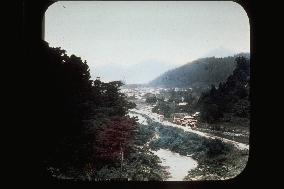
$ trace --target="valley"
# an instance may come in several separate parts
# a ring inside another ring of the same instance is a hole
[[[242,134],[243,130],[235,132],[220,132],[222,135],[208,127],[204,128],[203,123],[196,116],[194,119],[195,126],[183,126],[180,124],[174,123],[172,117],[166,118],[162,115],[151,111],[158,104],[150,104],[146,102],[146,99],[149,94],[156,95],[163,95],[165,91],[170,90],[166,88],[143,88],[128,89],[122,89],[122,92],[128,97],[130,101],[136,103],[136,108],[130,109],[129,114],[130,117],[137,117],[139,123],[145,127],[153,126],[153,132],[155,132],[155,136],[145,145],[150,146],[151,151],[160,158],[162,165],[167,167],[171,177],[167,181],[176,181],[187,180],[189,172],[193,172],[190,178],[191,180],[204,178],[205,179],[212,178],[212,170],[201,172],[198,173],[198,170],[205,165],[209,167],[213,165],[211,165],[204,163],[205,156],[199,152],[207,149],[182,150],[180,149],[171,150],[169,146],[157,144],[154,143],[164,137],[170,137],[158,130],[165,128],[170,132],[175,132],[176,128],[179,134],[184,135],[184,133],[190,133],[188,137],[184,137],[184,140],[192,140],[191,135],[194,134],[195,140],[202,146],[203,141],[210,140],[218,140],[225,144],[232,146],[232,153],[237,154],[237,158],[243,156],[244,153],[247,159],[248,155],[249,145],[248,143],[237,142],[239,141],[233,139],[237,137],[245,137],[248,142],[248,134]],[[226,179],[231,177],[221,176],[226,174],[226,169],[232,165],[227,164],[228,162],[223,165],[225,169],[219,175],[215,173],[214,179]],[[239,170],[233,170],[241,172],[247,162],[243,162],[243,166],[236,168]],[[170,139],[174,142],[178,137]],[[176,91],[181,90],[187,90],[176,88]],[[196,114],[196,112],[189,114],[192,115]],[[182,145],[180,142],[176,145]],[[233,158],[227,158],[231,161]]]

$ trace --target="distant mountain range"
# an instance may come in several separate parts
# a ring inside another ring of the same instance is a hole
[[[239,56],[244,56],[242,57],[250,58],[250,53],[240,53],[235,55],[221,58],[211,57],[203,58],[196,60],[174,69],[167,71],[155,79],[148,83],[149,86],[156,87],[182,87],[209,86],[212,84],[216,85],[220,82],[224,82],[233,72],[236,66],[235,58]]]
[[[175,65],[156,60],[148,60],[132,65],[119,65],[115,64],[104,66],[106,65],[98,66],[94,66],[92,73],[93,80],[97,77],[101,77],[101,80],[106,82],[114,80],[122,80],[124,83],[129,84],[140,84],[147,83],[152,80],[156,78],[159,75],[170,69],[172,69],[177,66]]]

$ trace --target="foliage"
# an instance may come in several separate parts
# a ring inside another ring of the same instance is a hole
[[[113,162],[122,161],[121,157],[122,158],[127,158],[131,151],[132,150],[137,130],[135,120],[118,117],[111,117],[105,123],[103,128],[99,131],[94,148],[95,148],[95,153],[100,162],[105,162],[109,164]]]
[[[133,153],[132,155],[129,159],[126,166],[125,165],[125,170],[128,175],[128,178],[130,178],[130,180],[139,181],[159,181],[166,180],[169,176],[169,174],[166,168],[166,167],[161,166],[161,162],[159,157],[155,155],[147,149],[146,148],[142,148]]]
[[[163,115],[167,118],[172,118],[172,114],[175,113],[180,113],[185,112],[183,113],[193,112],[195,109],[196,104],[198,100],[198,96],[193,92],[192,93],[192,89],[184,89],[186,90],[175,91],[175,89],[171,89],[167,91],[162,91],[157,98],[157,101],[152,111],[153,112]],[[185,102],[185,105],[179,105],[179,103]]]
[[[174,111],[175,105],[173,103],[162,101],[159,100],[156,105],[152,110],[152,112],[154,112],[165,116],[166,118],[170,118],[172,114],[173,114],[175,110]]]
[[[126,180],[139,181],[161,181],[165,180],[169,177],[169,173],[167,172],[166,167],[161,166],[160,163],[161,163],[159,157],[155,155],[151,152],[145,148],[139,148],[135,150],[135,153],[131,153],[130,157],[124,162],[123,168],[122,172],[119,167],[120,166],[111,166],[107,165],[97,171],[94,177],[95,179],[93,180],[114,180],[120,178],[126,178]]]
[[[151,104],[153,104],[157,102],[157,100],[156,96],[150,96],[146,98],[146,103]]]
[[[155,126],[159,138],[149,143],[149,145],[153,150],[157,150],[161,148],[168,149],[181,155],[191,155],[194,160],[195,158],[198,162],[198,167],[188,172],[190,173],[185,177],[185,180],[214,180],[224,178],[230,178],[236,176],[245,168],[248,157],[248,150],[239,150],[235,148],[232,144],[225,143],[218,139],[210,139],[202,137],[193,133],[185,132],[181,129],[172,127],[166,127],[154,122],[150,123]]]
[[[233,177],[237,175],[245,168],[248,157],[248,150],[239,150],[235,148],[232,144],[228,144],[218,139],[208,139],[192,133],[184,132],[182,129],[162,126],[157,123],[151,123],[157,127],[156,131],[158,132],[159,138],[149,143],[149,145],[153,150],[157,150],[161,148],[168,149],[181,155],[191,155],[194,160],[195,158],[198,162],[198,167],[188,172],[190,173],[185,177],[185,180],[192,180],[196,179],[201,180],[214,180],[224,178],[229,178]]]
[[[172,87],[187,87],[202,86],[206,88],[212,84],[217,84],[220,82],[224,82],[228,76],[232,74],[236,66],[235,59],[237,57],[241,55],[234,55],[236,56],[230,57],[220,58],[212,57],[199,59],[172,70],[170,70],[160,76],[149,83],[151,86]],[[247,57],[250,55],[248,54],[240,54]]]
[[[195,179],[202,180],[216,180],[232,178],[236,176],[241,173],[244,169],[248,160],[248,151],[244,150],[242,151],[234,148],[232,149],[231,149],[229,153],[224,153],[217,155],[212,158],[208,158],[207,156],[200,156],[200,159],[199,159],[197,168],[194,169],[189,171],[188,175],[186,176],[184,180],[197,180]]]
[[[45,43],[41,50],[41,58],[39,62],[42,66],[41,78],[36,78],[41,81],[38,87],[39,102],[42,112],[39,113],[39,119],[44,121],[38,123],[40,132],[38,142],[40,147],[38,151],[40,159],[46,168],[49,168],[51,174],[55,174],[60,178],[65,178],[95,180],[101,180],[116,178],[125,178],[133,180],[163,180],[168,177],[165,167],[160,166],[158,157],[152,154],[144,145],[151,140],[156,128],[161,137],[155,141],[150,142],[150,146],[155,149],[164,147],[184,155],[194,153],[200,154],[204,153],[208,156],[216,158],[219,157],[219,153],[224,154],[227,150],[218,143],[212,143],[213,147],[203,142],[203,139],[194,134],[182,132],[182,130],[165,127],[159,125],[143,127],[127,115],[129,109],[135,107],[135,104],[127,101],[125,95],[121,93],[119,89],[123,84],[119,81],[114,81],[107,83],[91,79],[87,62],[74,55],[68,56],[65,51],[59,48],[51,48]],[[159,99],[157,112],[161,110],[167,118],[174,112],[174,107],[171,102],[166,103]],[[242,116],[246,116],[246,102],[239,101],[234,108],[241,110],[235,114]],[[246,90],[235,90],[235,94],[245,99],[247,95]],[[246,72],[236,72],[235,75],[242,78]],[[242,70],[247,69],[245,65],[241,65]],[[235,81],[233,76],[229,82]],[[213,150],[205,151],[206,147]],[[40,99],[43,95],[45,98]]]
[[[42,139],[41,147],[43,151],[42,159],[48,169],[49,173],[58,178],[64,179],[97,180],[105,180],[115,178],[127,178],[133,180],[162,180],[166,178],[166,173],[165,168],[159,165],[159,158],[151,153],[146,149],[142,150],[135,147],[137,144],[144,145],[151,138],[142,132],[141,125],[138,126],[136,120],[127,116],[128,110],[135,107],[135,103],[126,101],[126,96],[119,91],[122,84],[119,80],[106,83],[99,80],[91,81],[89,71],[87,63],[74,55],[67,56],[65,51],[58,48],[50,48],[46,43],[43,47],[43,57],[42,61],[44,66],[41,92],[50,99],[43,99],[43,105],[46,117],[42,127],[47,137]],[[143,139],[137,142],[137,138]]]
[[[146,125],[139,124],[138,127],[138,131],[136,136],[135,145],[140,146],[144,145],[145,144],[153,138],[155,133],[155,127],[152,125],[144,126]]]
[[[249,89],[250,67],[249,60],[243,57],[237,57],[236,62],[237,66],[232,75],[228,77],[225,83],[220,82],[217,90],[214,85],[211,86],[211,90],[202,94],[199,100],[198,105],[201,110],[201,119],[207,122],[212,123],[220,121],[223,117],[224,113],[231,113],[237,116],[242,117],[249,118],[250,103],[249,100]]]
[[[186,132],[182,129],[168,126],[163,126],[158,123],[151,123],[155,125],[157,134],[159,135],[159,138],[153,141],[151,141],[149,145],[152,149],[157,150],[161,148],[168,149],[171,151],[178,153],[182,155],[189,155],[193,154],[206,153],[214,155],[213,153],[220,154],[227,150],[229,148],[227,144],[223,143],[223,142],[205,138],[198,135],[194,133]]]

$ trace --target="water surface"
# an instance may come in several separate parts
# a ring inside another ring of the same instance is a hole
[[[167,180],[170,181],[183,181],[183,178],[187,175],[189,170],[196,168],[198,164],[197,161],[196,161],[190,157],[186,156],[182,156],[177,153],[172,152],[169,150],[163,149],[161,149],[157,151],[153,151],[153,153],[159,157],[161,159],[163,167],[164,166],[169,166],[169,171],[172,177]]]

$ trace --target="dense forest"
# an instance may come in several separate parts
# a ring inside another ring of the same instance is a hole
[[[198,106],[201,111],[201,120],[211,123],[217,122],[222,120],[227,122],[232,121],[232,117],[238,117],[249,120],[250,116],[250,100],[249,96],[250,88],[250,62],[248,58],[242,57],[236,57],[236,67],[231,75],[227,78],[226,82],[220,82],[217,88],[213,85],[209,91],[203,93],[199,99]]]
[[[160,159],[146,149],[137,147],[142,143],[138,140],[140,136],[139,127],[135,118],[130,118],[127,114],[129,109],[135,107],[135,104],[127,101],[124,95],[118,90],[123,83],[116,81],[106,83],[96,80],[91,80],[88,64],[75,55],[67,56],[65,50],[58,48],[50,48],[48,44],[44,44],[42,50],[42,58],[41,63],[44,68],[42,75],[41,87],[39,91],[44,94],[47,98],[42,100],[42,109],[45,109],[41,117],[44,121],[39,125],[42,133],[41,137],[38,141],[42,147],[39,150],[42,164],[48,175],[58,178],[66,179],[95,180],[123,179],[132,180],[162,180],[167,177],[167,173],[164,167],[159,165]]]
[[[249,53],[241,53],[234,56],[227,57],[223,58],[216,58],[214,57],[202,58],[186,64],[182,66],[172,70],[170,70],[155,79],[149,83],[150,86],[169,87],[183,87],[181,88],[195,87],[197,86],[206,88],[211,85],[215,85],[226,80],[233,72],[236,66],[235,58],[239,56],[243,56],[249,58]]]

